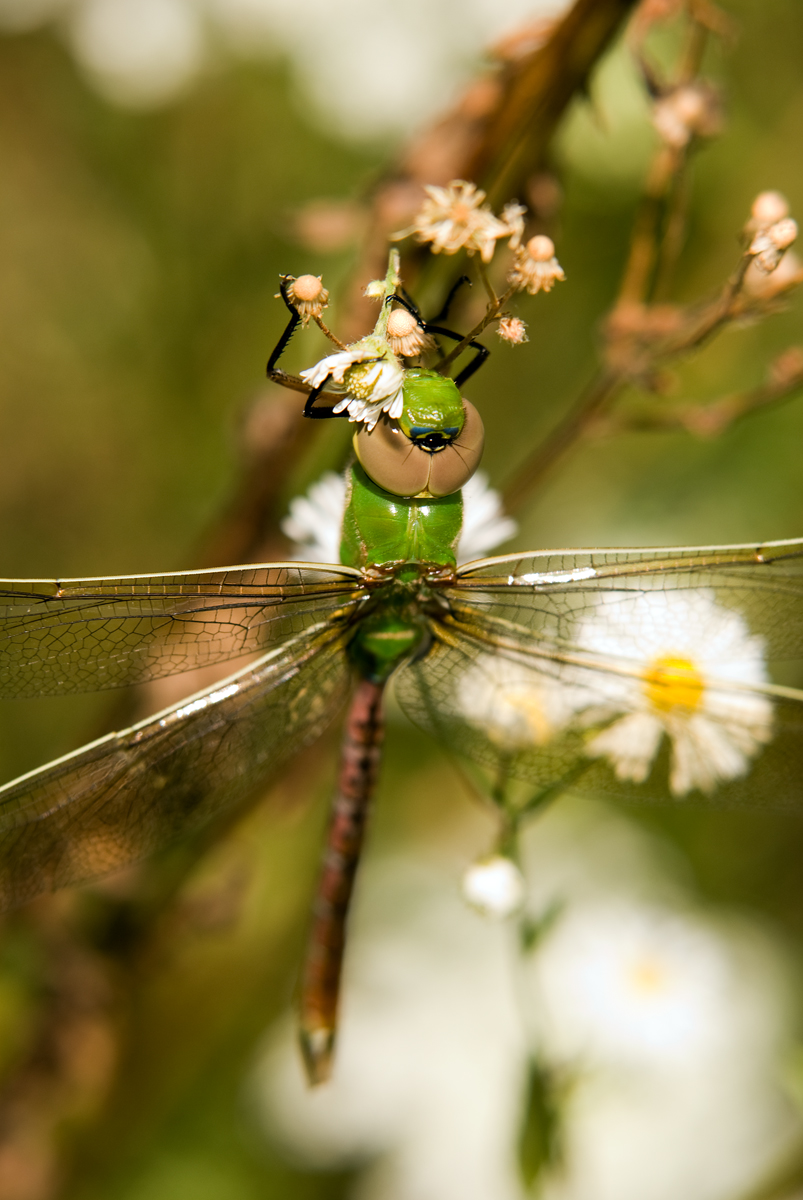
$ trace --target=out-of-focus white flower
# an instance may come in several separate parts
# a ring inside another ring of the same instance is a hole
[[[470,256],[478,251],[484,263],[491,262],[498,239],[510,236],[513,231],[504,221],[498,219],[484,202],[486,193],[470,182],[455,179],[447,187],[425,186],[427,198],[409,228],[394,235],[397,240],[413,233],[418,242],[430,245],[433,253],[453,254],[464,248]]]
[[[112,99],[126,105],[146,107],[163,103],[181,93],[195,77],[204,60],[205,50],[199,11],[190,0],[84,0],[71,10],[68,31],[77,59],[102,91]]]
[[[466,79],[488,43],[534,15],[557,16],[568,6],[567,0],[508,0],[504,6],[484,0],[464,0],[457,23],[451,7],[411,0],[406,7],[378,6],[371,0],[350,0],[347,7],[324,0],[304,0],[292,5],[283,0],[187,0],[208,32],[202,54],[220,56],[221,49],[250,58],[288,58],[295,86],[319,121],[339,135],[360,140],[406,136],[453,99],[454,90]],[[100,44],[105,69],[97,73],[94,54],[87,72],[92,83],[114,102],[142,105],[171,102],[181,87],[131,87],[132,66],[123,59],[114,37],[107,55]],[[83,6],[95,0],[0,0],[0,28],[13,32],[31,29],[66,12],[69,20],[80,19]],[[166,24],[162,44],[153,43],[153,64],[175,53],[175,32]],[[131,8],[147,11],[147,0],[131,0]],[[423,40],[419,32],[424,26],[429,33]],[[392,65],[388,59],[388,46],[392,47]]]
[[[499,855],[493,855],[476,861],[465,871],[462,882],[462,893],[467,902],[484,915],[497,918],[506,918],[517,912],[523,904],[526,892],[524,878],[518,867],[510,858]]]
[[[513,753],[548,743],[563,726],[572,714],[572,708],[565,703],[571,693],[524,661],[512,660],[493,653],[480,653],[456,681],[455,707],[464,720],[474,726],[505,752]]]
[[[729,1000],[729,990],[739,984],[728,968],[728,956],[720,938],[696,922],[674,913],[621,902],[582,905],[563,918],[541,948],[536,967],[548,1025],[550,1050],[564,1060],[577,1059],[588,1064],[658,1062],[675,1067],[687,1064],[719,1043],[722,1010]]]
[[[402,416],[404,371],[384,339],[371,335],[344,350],[325,357],[313,367],[300,372],[301,377],[315,389],[329,382],[330,390],[346,392],[344,396],[333,408],[336,414],[347,410],[350,421],[364,423],[370,431],[384,411],[394,420]]]
[[[282,531],[293,541],[292,558],[306,562],[335,564],[340,561],[340,543],[347,488],[345,476],[328,470],[308,488],[306,495],[296,497],[290,502],[288,515],[281,522]]]
[[[585,700],[581,692],[566,701],[586,710],[583,719],[589,724],[613,719],[611,724],[587,743],[586,754],[609,759],[619,779],[641,783],[646,779],[665,734],[671,742],[670,790],[678,797],[696,789],[709,794],[720,784],[748,773],[751,760],[772,736],[772,704],[765,696],[751,692],[750,686],[767,682],[763,639],[750,633],[743,617],[718,605],[710,588],[681,591],[648,591],[630,596],[613,593],[600,595],[592,611],[579,622],[572,636],[583,650],[610,662],[613,670],[596,672]],[[616,672],[633,664],[633,674]]]
[[[557,808],[545,816],[554,833],[539,866],[555,880],[575,878],[585,899],[572,904],[574,884],[559,893],[567,908],[535,953],[524,960],[516,986],[511,978],[509,928],[477,918],[455,895],[454,880],[401,861],[367,864],[354,913],[337,1061],[332,1082],[311,1092],[304,1084],[291,1024],[275,1032],[254,1078],[252,1095],[271,1137],[299,1162],[329,1168],[366,1164],[355,1186],[361,1200],[526,1200],[514,1166],[530,1028],[541,1059],[556,1070],[569,1069],[574,1084],[559,1107],[564,1154],[561,1172],[538,1182],[547,1200],[705,1200],[745,1192],[798,1139],[799,1124],[785,1105],[776,1075],[777,1059],[790,1031],[779,953],[762,932],[744,923],[712,926],[692,914],[628,897],[634,864],[653,887],[667,887],[660,863],[642,832],[599,810],[592,821],[567,820]],[[633,862],[621,853],[621,836],[609,837],[611,827],[627,837]],[[601,882],[615,880],[615,901]]]
[[[515,520],[505,514],[499,492],[489,486],[488,478],[484,471],[477,471],[462,488],[463,510],[463,521],[457,551],[457,564],[464,564],[487,554],[514,536],[518,528]]]
[[[549,292],[557,281],[565,281],[565,274],[556,257],[554,244],[551,239],[543,235],[535,235],[524,246],[520,246],[516,253],[513,266],[508,274],[508,281],[518,290],[526,289],[528,293],[534,295],[541,291]]]
[[[457,896],[453,878],[405,862],[384,860],[365,872],[350,930],[349,961],[334,1077],[325,1087],[310,1091],[304,1083],[292,1028],[283,1027],[272,1040],[252,1088],[271,1135],[297,1160],[321,1167],[334,1167],[375,1160],[358,1185],[363,1200],[522,1200],[513,1152],[526,1052],[508,969],[509,932],[505,926],[478,918]]]
[[[282,531],[295,543],[291,555],[293,559],[309,562],[338,563],[347,487],[345,476],[326,471],[308,490],[305,496],[297,497],[291,501],[288,515],[281,523]],[[499,493],[488,486],[487,475],[478,471],[462,489],[463,503],[463,523],[457,550],[457,561],[461,564],[482,556],[513,536],[517,529],[516,521],[504,515]]]
[[[296,278],[290,277],[287,282],[287,292],[288,298],[302,318],[302,324],[306,326],[311,318],[319,318],[328,304],[329,296],[328,290],[323,286],[321,277],[308,274]]]

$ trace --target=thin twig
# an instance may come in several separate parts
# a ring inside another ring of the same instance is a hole
[[[483,317],[471,331],[442,359],[436,365],[434,369],[441,373],[445,373],[448,368],[469,345],[471,341],[481,334],[501,313],[505,305],[516,289],[511,286],[502,296],[498,297],[488,307]]]

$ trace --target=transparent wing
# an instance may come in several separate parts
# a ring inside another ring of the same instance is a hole
[[[112,734],[0,788],[0,907],[21,903],[42,891],[94,877],[148,853],[255,794],[296,749],[317,737],[336,712],[348,691],[349,671],[345,650],[346,633],[323,625],[305,631],[234,675],[123,732]]]
[[[803,804],[803,691],[798,690],[803,658],[803,543],[796,541],[763,546],[538,554],[471,564],[459,572],[458,582],[443,589],[451,611],[432,620],[433,644],[428,656],[404,669],[396,685],[401,703],[413,720],[489,771],[492,785],[501,788],[511,777],[533,785],[533,794],[562,784],[617,792],[633,799],[708,799],[713,802],[778,805]]]
[[[164,575],[78,580],[0,581],[0,696],[11,698],[98,689],[147,680],[263,651],[269,646],[359,602],[361,594],[359,572],[344,567],[281,563]]]

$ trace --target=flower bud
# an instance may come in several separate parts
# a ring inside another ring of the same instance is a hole
[[[789,205],[785,197],[779,191],[765,191],[758,194],[753,203],[751,210],[751,215],[754,229],[764,228],[782,220],[789,215]]]
[[[493,855],[477,861],[468,868],[463,877],[462,890],[465,901],[484,915],[501,919],[509,916],[520,910],[525,898],[525,882],[520,870],[511,859],[500,855]]]

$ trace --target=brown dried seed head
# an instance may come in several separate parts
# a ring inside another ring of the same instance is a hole
[[[518,317],[503,316],[499,321],[497,332],[501,339],[512,344],[519,344],[528,341],[525,322]]]
[[[293,281],[292,288],[296,299],[305,302],[313,302],[320,298],[321,292],[324,290],[321,278],[306,274],[299,277]]]
[[[544,235],[536,235],[528,240],[526,244],[526,249],[529,256],[536,262],[546,262],[552,259],[555,255],[555,248],[554,244],[550,238]]]
[[[387,330],[387,334],[389,338],[402,338],[407,336],[412,333],[418,324],[414,316],[404,308],[397,308],[392,311],[388,319]]]
[[[757,226],[768,226],[780,221],[787,217],[789,213],[789,205],[785,197],[779,191],[765,191],[758,194],[753,203],[751,210],[752,218]]]

